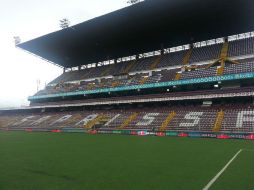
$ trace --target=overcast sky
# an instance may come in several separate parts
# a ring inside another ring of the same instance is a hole
[[[1,88],[0,99],[0,107],[15,107],[24,105],[28,105],[27,97],[36,93],[37,89],[37,80],[41,80],[41,86],[45,86],[45,83],[48,83],[62,73],[62,69],[55,66],[23,51],[15,48],[13,36],[19,36],[23,42],[57,30],[59,30],[59,20],[63,18],[67,18],[71,21],[71,25],[73,25],[110,12],[127,6],[127,0],[45,0],[41,1],[37,0],[0,0],[0,67],[0,84]]]

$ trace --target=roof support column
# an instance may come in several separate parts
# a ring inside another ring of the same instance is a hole
[[[165,45],[161,44],[161,48],[160,52],[161,50],[161,55],[164,55],[164,46]]]

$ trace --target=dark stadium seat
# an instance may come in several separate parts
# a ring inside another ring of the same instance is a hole
[[[151,130],[155,129],[158,131],[162,130],[173,131],[181,131],[185,132],[190,131],[199,131],[213,132],[215,127],[217,116],[218,118],[218,112],[223,112],[223,117],[221,125],[218,127],[218,131],[222,132],[241,133],[250,133],[254,132],[253,122],[254,123],[253,115],[254,117],[254,107],[246,104],[233,104],[235,105],[217,106],[206,107],[196,106],[174,106],[168,107],[164,106],[152,108],[144,108],[142,109],[136,108],[121,110],[122,109],[106,111],[108,110],[80,111],[58,112],[39,114],[17,114],[6,116],[0,116],[1,128],[17,129],[15,128],[23,129],[27,128],[34,129],[52,129],[79,128],[90,129],[97,125],[101,129],[146,129]],[[166,127],[162,127],[166,122]]]
[[[162,56],[162,59],[159,65],[158,64],[158,68],[161,68],[173,66],[178,66],[183,64],[183,60],[185,55],[187,52],[187,50],[184,50],[180,51],[168,53]]]
[[[151,75],[142,73],[133,74],[126,77],[128,78],[119,79],[111,77],[112,78],[101,78],[100,81],[97,79],[95,80],[83,81],[79,84],[71,83],[61,83],[54,87],[49,85],[45,90],[39,91],[36,95],[54,94],[64,92],[68,92],[82,90],[91,90],[103,88],[109,88],[123,86],[127,86],[145,84],[161,82],[172,81],[176,79],[176,73],[181,71],[178,69],[171,69],[165,70],[160,71],[153,71]],[[213,67],[209,68],[200,68],[196,70],[192,71],[185,71],[181,72],[181,80],[197,78],[201,78],[215,76],[217,75],[217,67]],[[248,62],[246,63],[234,64],[230,64],[225,67],[224,72],[225,75],[230,74],[245,73],[250,72],[254,72],[254,62]],[[245,60],[248,61],[249,59]]]
[[[232,41],[229,43],[229,50],[228,54],[229,57],[233,57],[245,55],[250,55],[254,53],[254,38],[253,37],[249,38],[243,39]]]
[[[203,47],[193,48],[192,54],[190,59],[190,63],[195,63],[205,61],[209,61],[218,59],[219,57],[222,46],[222,42],[221,44],[210,45]]]
[[[178,77],[176,76],[180,69],[170,68],[173,66],[181,67],[185,56],[189,50],[182,50],[180,51],[166,53],[160,57],[158,55],[150,57],[116,63],[102,66],[83,69],[79,71],[72,71],[66,72],[51,82],[47,88],[37,93],[36,95],[56,94],[62,92],[68,92],[82,90],[90,90],[104,88],[109,88],[121,86],[139,85],[152,83],[163,82],[182,79],[202,78],[217,75],[217,68],[213,67],[208,69],[200,68],[197,65],[197,70],[193,71],[186,71],[181,73]],[[194,47],[191,53],[190,60],[190,64],[193,64],[204,61],[212,62],[219,58],[222,47],[222,43],[210,45],[200,47]],[[228,57],[234,57],[235,61],[237,56],[249,56],[254,54],[253,37],[249,38],[231,41],[229,42]],[[243,64],[237,65],[227,65],[224,70],[224,74],[234,74],[254,71],[253,63],[254,57],[249,57],[247,58],[242,58],[238,61]],[[136,74],[129,75],[123,79],[118,79],[113,77],[109,78],[105,76],[112,76],[122,74],[129,74],[125,72],[136,72]],[[166,68],[169,70],[155,71],[148,71],[155,66],[158,69]],[[69,82],[76,82],[81,81],[81,86],[73,83],[71,85]],[[147,74],[141,74],[137,72],[147,72]],[[93,78],[100,78],[100,80],[96,79]]]

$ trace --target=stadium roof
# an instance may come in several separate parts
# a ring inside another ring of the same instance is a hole
[[[171,47],[226,36],[252,31],[254,31],[254,0],[147,0],[145,1],[93,19],[76,25],[35,39],[18,45],[21,48],[63,67],[67,68],[118,58],[161,49],[163,43],[163,47]]]

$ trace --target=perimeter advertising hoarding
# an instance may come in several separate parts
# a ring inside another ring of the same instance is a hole
[[[254,134],[243,134],[227,133],[197,132],[176,132],[172,131],[160,132],[150,132],[147,130],[97,130],[87,131],[83,129],[54,129],[56,130],[48,129],[38,129],[40,128],[32,129],[33,128],[20,129],[2,128],[0,130],[5,131],[16,131],[37,132],[65,132],[74,133],[72,132],[79,133],[100,134],[112,134],[133,135],[145,136],[143,135],[159,136],[180,137],[199,138],[206,138],[227,139],[239,139],[254,140]]]

